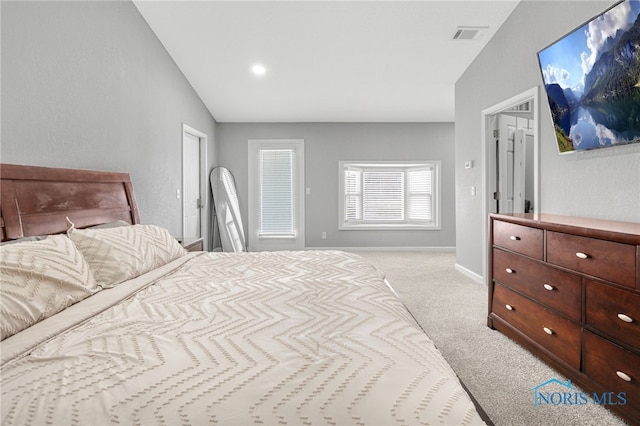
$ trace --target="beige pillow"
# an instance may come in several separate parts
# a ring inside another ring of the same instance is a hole
[[[166,229],[151,225],[133,225],[106,229],[75,229],[69,232],[69,236],[83,255],[91,268],[99,286],[103,288],[110,288],[127,280],[138,276],[164,265],[186,254],[186,250],[179,243]]]
[[[99,288],[88,265],[73,243],[64,235],[55,235],[39,241],[25,241],[13,244],[0,246],[0,341],[38,322],[95,293]]]

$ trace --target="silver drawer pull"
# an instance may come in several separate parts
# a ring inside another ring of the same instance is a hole
[[[510,238],[509,236],[510,240],[515,241],[519,241],[520,239],[520,237],[516,236],[510,236]]]
[[[512,274],[516,272],[510,268],[506,268],[506,272],[510,274]]]
[[[577,257],[581,259],[585,259],[589,258],[589,255],[581,252],[577,252],[576,255]]]
[[[616,371],[617,376],[623,380],[629,382],[632,380],[630,376],[625,373],[620,371]]]
[[[617,316],[620,320],[621,320],[628,323],[632,323],[633,321],[634,320],[630,317],[622,313],[617,314]]]
[[[549,335],[553,335],[554,334],[553,330],[550,329],[546,327],[543,327],[544,332]]]
[[[546,290],[551,291],[553,291],[555,289],[552,285],[545,283],[543,286]]]
[[[508,304],[505,305],[505,306],[507,310],[512,311],[514,310],[514,307]]]

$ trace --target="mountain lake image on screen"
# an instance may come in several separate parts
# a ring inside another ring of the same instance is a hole
[[[625,0],[617,4],[537,53],[559,151],[565,153],[640,142],[640,0]]]

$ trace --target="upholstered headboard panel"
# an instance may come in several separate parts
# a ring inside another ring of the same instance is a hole
[[[54,234],[66,231],[67,227],[66,217],[73,221],[76,227],[80,228],[120,220],[133,224],[139,223],[139,215],[129,173],[66,169],[7,164],[0,164],[0,222],[2,230],[2,241],[28,236]]]

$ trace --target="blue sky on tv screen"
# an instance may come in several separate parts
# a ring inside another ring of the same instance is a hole
[[[640,12],[640,1],[632,0],[626,0],[618,5],[579,28],[543,50],[539,54],[540,63],[545,84],[558,83],[563,89],[570,88],[577,95],[582,96],[584,89],[584,77],[590,70],[606,44],[607,39],[614,36],[619,29],[626,30],[632,26]]]

